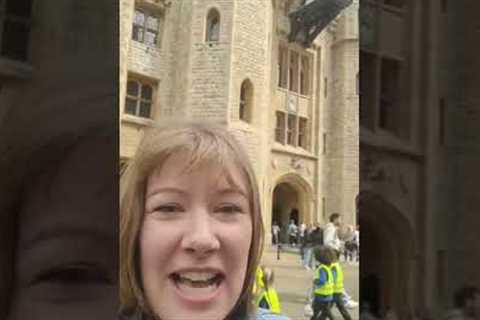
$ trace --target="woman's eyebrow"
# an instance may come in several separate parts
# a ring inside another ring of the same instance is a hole
[[[184,196],[188,194],[186,191],[177,187],[157,187],[159,188],[154,188],[154,189],[147,193],[146,198],[147,198],[156,194],[161,193],[176,193]]]
[[[249,198],[246,192],[239,188],[231,187],[227,188],[224,188],[217,190],[218,193],[222,195],[234,194],[238,194],[242,196],[247,199]]]

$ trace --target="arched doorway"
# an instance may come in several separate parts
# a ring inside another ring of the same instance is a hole
[[[299,216],[299,212],[298,208],[299,204],[299,197],[298,193],[292,186],[287,183],[281,183],[275,187],[273,194],[272,217],[272,226],[275,222],[281,227],[280,238],[280,242],[287,242],[287,228],[292,218],[296,216],[297,224],[298,225]]]
[[[290,220],[294,220],[297,225],[304,223],[313,223],[312,210],[313,210],[312,193],[312,189],[308,182],[298,175],[293,173],[289,173],[280,177],[275,184],[272,195],[272,199],[271,226],[275,222],[281,226],[280,240],[284,242],[288,242],[287,229]]]
[[[361,248],[360,286],[362,303],[368,302],[373,312],[379,316],[388,309],[393,309],[400,318],[404,318],[412,308],[411,303],[413,262],[415,252],[414,247],[414,234],[410,222],[402,213],[382,197],[370,192],[362,192],[358,201]]]

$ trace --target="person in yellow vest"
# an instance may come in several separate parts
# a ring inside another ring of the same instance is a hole
[[[262,281],[264,285],[263,289],[261,289],[257,299],[257,305],[261,308],[269,310],[273,313],[277,314],[281,314],[281,307],[277,292],[273,286],[274,282],[274,275],[273,271],[269,268],[263,268],[263,277]]]
[[[333,277],[334,282],[333,287],[333,302],[345,320],[352,320],[350,315],[345,306],[343,297],[344,291],[344,283],[343,270],[339,262],[340,252],[333,249],[329,249],[330,253],[332,257],[332,263],[330,267]]]
[[[332,258],[330,250],[324,246],[314,248],[314,255],[319,264],[314,273],[313,286],[313,315],[310,320],[315,320],[334,319],[330,309],[333,299],[333,291],[334,281],[331,269],[330,268]]]
[[[264,267],[262,265],[258,265],[256,269],[255,276],[255,280],[253,286],[253,296],[258,296],[259,292],[264,288],[264,280],[263,282],[264,275],[263,271]]]

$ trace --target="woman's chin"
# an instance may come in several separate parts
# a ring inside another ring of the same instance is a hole
[[[168,298],[160,302],[157,309],[159,318],[163,320],[175,320],[179,319],[186,320],[223,320],[232,308],[235,303],[230,303],[228,295],[226,294],[225,281],[209,286],[195,288],[186,284],[179,283],[169,278],[168,291]]]

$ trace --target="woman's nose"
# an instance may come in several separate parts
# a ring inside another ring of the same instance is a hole
[[[187,252],[200,256],[200,257],[208,255],[218,250],[220,246],[220,242],[214,230],[213,222],[210,216],[207,212],[200,212],[203,210],[198,210],[197,212],[193,213],[183,239],[182,246]]]

